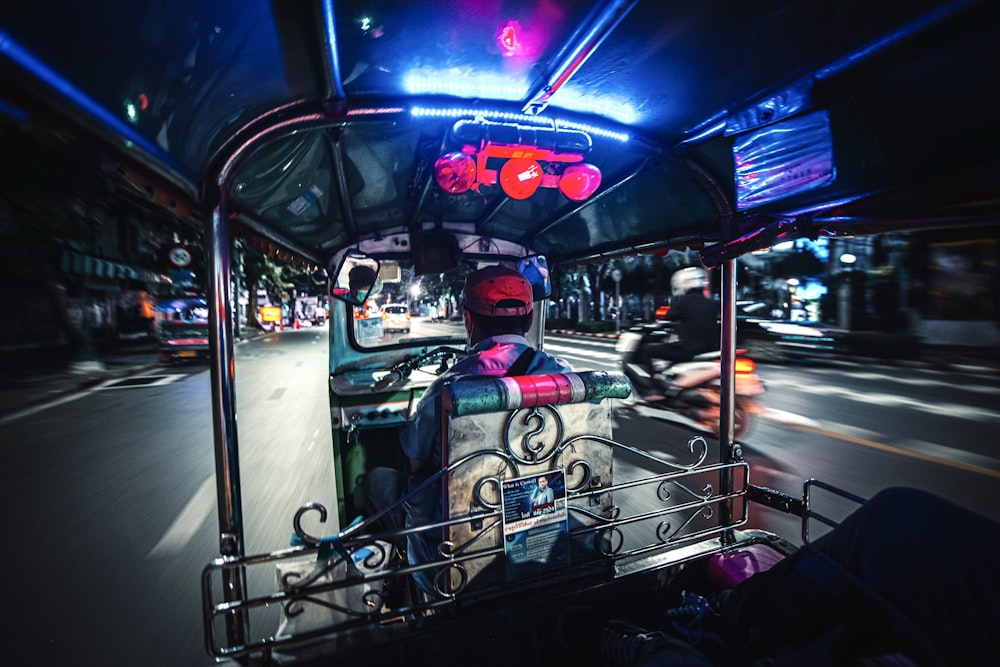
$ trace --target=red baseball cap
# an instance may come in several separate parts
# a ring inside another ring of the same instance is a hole
[[[533,291],[529,281],[517,270],[499,265],[491,265],[478,270],[467,276],[463,292],[464,306],[470,311],[484,315],[499,316],[510,316],[525,315],[532,312]]]

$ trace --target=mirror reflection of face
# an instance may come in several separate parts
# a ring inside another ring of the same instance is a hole
[[[380,264],[377,260],[367,257],[347,256],[342,263],[331,290],[331,295],[339,299],[357,306],[363,305],[366,300],[378,291],[379,285],[378,277]]]
[[[358,264],[349,271],[349,288],[352,294],[359,295],[368,293],[374,285],[377,276],[376,272],[372,267],[362,264]]]

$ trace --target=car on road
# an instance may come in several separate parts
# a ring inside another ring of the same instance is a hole
[[[209,321],[202,319],[186,320],[182,319],[162,320],[159,325],[158,338],[158,353],[160,364],[170,364],[176,361],[207,360],[209,356]]]
[[[763,302],[750,300],[736,302],[737,318],[736,344],[757,361],[772,362],[783,362],[795,359],[815,359],[827,357],[841,349],[843,331],[825,323],[798,319],[774,317],[770,306]]]
[[[411,317],[408,306],[404,304],[387,304],[382,307],[383,332],[390,332],[395,331],[400,332],[409,333],[411,328]]]

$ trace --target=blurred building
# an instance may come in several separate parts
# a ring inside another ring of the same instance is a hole
[[[183,253],[173,257],[170,251],[184,245],[181,239],[196,238],[199,229],[189,207],[179,198],[151,187],[139,173],[125,168],[111,157],[97,152],[77,140],[72,133],[0,122],[0,139],[6,171],[0,182],[0,274],[6,293],[5,317],[0,319],[0,356],[26,363],[39,360],[87,358],[95,347],[151,335],[156,300],[174,293],[177,263],[183,263]],[[201,250],[189,254],[190,263],[203,263]]]

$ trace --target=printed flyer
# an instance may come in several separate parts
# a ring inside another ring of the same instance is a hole
[[[568,564],[568,547],[569,543],[565,480],[563,471],[547,471],[543,473],[502,481],[503,522],[506,568],[508,582]]]

